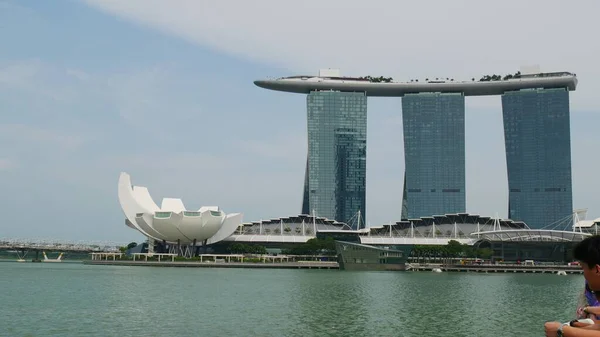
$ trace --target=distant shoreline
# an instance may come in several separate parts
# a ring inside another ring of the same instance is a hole
[[[114,261],[108,260],[91,260],[89,261],[83,261],[83,264],[90,265],[109,265],[132,266],[163,267],[203,268],[240,268],[285,269],[339,269],[339,266],[337,262],[321,262],[317,261],[303,262],[273,262],[275,263],[267,262],[263,263],[249,262],[195,262],[177,261],[173,262],[167,261],[144,261],[118,260]]]
[[[442,272],[466,272],[489,273],[548,273],[555,274],[559,272],[563,272],[566,274],[582,274],[582,270],[578,267],[565,265],[546,265],[502,264],[461,265],[454,264],[450,265],[438,264],[416,264],[407,263],[407,271],[427,271],[431,272],[438,269]]]
[[[18,261],[15,257],[14,259],[8,258],[0,258],[0,263],[4,262],[9,263],[25,263],[29,264],[33,263],[37,264],[39,263],[43,263],[43,261],[42,260],[34,262],[31,258],[25,259],[25,261]],[[59,263],[66,263],[71,264],[76,263],[80,264],[84,263],[85,260],[63,260]]]
[[[338,262],[321,262],[321,261],[260,263],[252,262],[192,262],[178,261],[174,262],[166,261],[125,261],[97,260],[95,261],[83,261],[83,264],[90,265],[109,265],[132,266],[161,267],[205,268],[241,268],[264,269],[340,269]],[[423,264],[407,264],[407,271],[433,272],[435,268],[443,272],[496,273],[545,273],[556,274],[561,271],[567,274],[582,274],[581,270],[577,267],[561,265],[460,265]]]
[[[318,269],[339,270],[339,263],[331,261],[281,262],[228,262],[168,261],[159,261],[105,260],[65,260],[59,263],[92,265],[99,266],[132,266],[155,267],[188,268],[235,268],[258,269]],[[407,267],[406,271],[429,272],[473,273],[542,273],[555,274],[562,272],[569,275],[574,274],[578,275],[583,273],[580,268],[566,265],[453,265],[433,264],[429,263],[425,264],[415,264],[407,263]],[[0,258],[0,262],[7,262],[31,264],[49,264],[46,262],[32,262],[30,258],[24,262],[20,262],[15,259],[10,259]]]

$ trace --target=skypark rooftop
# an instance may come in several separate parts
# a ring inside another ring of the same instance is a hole
[[[566,88],[570,91],[576,90],[577,82],[576,75],[568,72],[525,74],[515,78],[500,78],[493,80],[481,80],[461,81],[433,79],[427,79],[423,83],[416,80],[408,82],[394,82],[387,78],[383,81],[374,81],[369,77],[343,77],[333,71],[319,76],[293,76],[276,79],[258,80],[253,83],[259,87],[272,90],[296,93],[307,94],[313,91],[325,91],[329,90],[351,92],[365,92],[367,96],[400,97],[406,94],[428,92],[455,93],[462,93],[466,96],[500,95],[507,91],[512,91],[524,89],[553,88]]]

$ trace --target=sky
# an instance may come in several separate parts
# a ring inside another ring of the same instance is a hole
[[[253,80],[299,74],[318,74],[319,68],[339,68],[344,76],[385,75],[401,80],[449,77],[459,80],[485,75],[515,73],[522,66],[539,65],[542,71],[569,71],[577,74],[580,86],[570,95],[574,208],[588,208],[588,219],[600,217],[600,181],[598,177],[600,138],[600,107],[596,94],[600,89],[599,46],[596,35],[600,29],[598,1],[501,1],[459,0],[400,1],[308,0],[303,1],[103,0],[68,1],[0,0],[0,214],[0,238],[32,238],[116,242],[143,241],[142,235],[127,227],[116,196],[119,172],[130,172],[134,184],[148,187],[157,204],[164,197],[181,197],[189,210],[205,205],[218,205],[226,212],[243,212],[245,222],[287,216],[300,213],[307,145],[305,96],[265,90],[253,85]],[[468,97],[466,103],[467,212],[506,218],[508,192],[500,97]],[[404,165],[400,98],[368,98],[367,224],[377,225],[400,219]]]

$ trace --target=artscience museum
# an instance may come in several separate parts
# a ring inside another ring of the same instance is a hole
[[[196,210],[187,210],[181,199],[173,198],[163,198],[160,207],[154,202],[146,187],[132,185],[130,175],[124,172],[120,174],[118,185],[118,196],[121,207],[126,217],[126,225],[140,232],[149,239],[149,246],[156,244],[165,246],[190,246],[195,247],[209,245],[220,241],[232,235],[241,224],[243,215],[239,213],[227,214],[216,206],[203,206]]]

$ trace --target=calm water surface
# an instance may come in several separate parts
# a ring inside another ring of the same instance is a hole
[[[45,264],[0,262],[0,336],[333,336],[543,336],[543,321],[556,319],[566,321],[573,318],[576,298],[583,287],[583,276],[560,276],[548,274],[482,274],[407,272],[353,272],[322,270],[201,269],[104,266],[89,266],[71,263]]]

